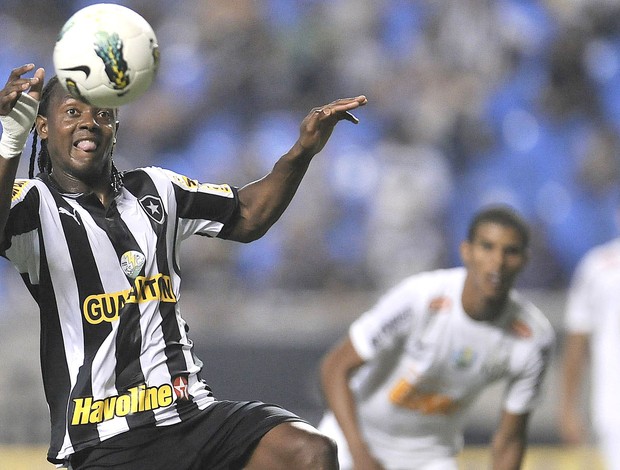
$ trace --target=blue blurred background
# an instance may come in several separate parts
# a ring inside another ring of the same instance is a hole
[[[146,165],[163,166],[207,182],[241,185],[263,176],[297,138],[299,124],[310,108],[344,97],[366,94],[370,104],[356,112],[361,124],[340,123],[324,151],[316,158],[289,210],[263,239],[248,245],[190,240],[183,264],[187,305],[206,312],[210,331],[240,329],[242,324],[274,345],[295,330],[315,345],[305,358],[311,362],[380,291],[415,271],[459,264],[458,247],[472,213],[484,204],[502,202],[512,204],[529,220],[533,231],[532,259],[519,284],[523,289],[552,295],[551,314],[561,306],[561,298],[576,264],[586,250],[617,235],[620,126],[620,3],[614,0],[175,0],[135,0],[116,2],[135,9],[151,23],[158,37],[162,63],[155,85],[144,97],[120,110],[121,125],[115,159],[120,170]],[[0,73],[7,75],[12,68],[31,61],[53,73],[51,58],[56,34],[69,15],[92,1],[0,0]],[[16,321],[13,307],[18,276],[6,261],[0,261],[0,291],[0,321]],[[28,174],[25,157],[20,175]]]
[[[119,2],[140,12],[154,26],[160,45],[162,61],[157,83],[143,99],[121,110],[121,127],[116,159],[121,170],[148,164],[164,166],[205,181],[243,184],[263,175],[296,138],[300,121],[310,108],[343,97],[366,93],[371,103],[358,113],[361,125],[341,124],[301,188],[300,195],[282,221],[265,239],[247,246],[228,248],[224,258],[218,253],[218,270],[226,263],[230,281],[244,288],[322,289],[333,285],[352,289],[388,285],[410,271],[458,263],[458,246],[473,210],[489,202],[509,202],[531,221],[535,234],[533,263],[521,282],[527,286],[564,287],[576,263],[588,248],[617,234],[618,134],[620,123],[620,4],[610,1],[464,0],[459,1],[351,0],[176,1],[138,0]],[[53,72],[51,60],[55,36],[65,19],[89,1],[3,0],[0,21],[3,38],[0,67],[4,71],[31,61]],[[207,251],[193,260],[198,270],[210,269],[212,262]]]

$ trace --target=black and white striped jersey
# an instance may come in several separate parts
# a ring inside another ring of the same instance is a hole
[[[179,244],[192,234],[221,237],[238,212],[236,187],[202,183],[160,168],[150,167],[124,173],[124,186],[107,211],[93,194],[61,194],[47,177],[19,180],[14,183],[11,210],[0,253],[14,264],[40,308],[41,332],[41,358],[44,387],[50,411],[52,431],[48,459],[58,464],[74,452],[135,427],[176,423],[207,407],[214,399],[209,388],[199,375],[202,364],[193,354],[185,323],[180,314],[178,303],[180,285]]]

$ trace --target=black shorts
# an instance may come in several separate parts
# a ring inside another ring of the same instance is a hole
[[[191,419],[174,425],[133,429],[104,441],[96,446],[78,452],[71,457],[71,469],[76,470],[97,470],[106,469],[125,470],[156,469],[195,470],[229,470],[242,469],[261,438],[275,426],[284,422],[305,421],[296,415],[278,406],[255,402],[217,401],[201,413]]]

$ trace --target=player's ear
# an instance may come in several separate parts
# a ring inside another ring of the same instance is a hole
[[[47,123],[47,117],[40,115],[39,114],[36,118],[35,123],[35,128],[40,139],[47,139],[48,135],[47,132],[48,128]]]
[[[462,241],[459,248],[461,259],[464,265],[466,266],[468,265],[471,258],[471,252],[472,246],[469,240],[465,240],[463,241]]]

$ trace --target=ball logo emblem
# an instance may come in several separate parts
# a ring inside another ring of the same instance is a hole
[[[95,52],[102,60],[104,64],[106,73],[115,90],[124,90],[130,85],[130,79],[127,73],[128,69],[127,63],[123,56],[123,42],[117,33],[109,34],[105,32],[100,32],[96,34],[97,40],[95,44]]]

